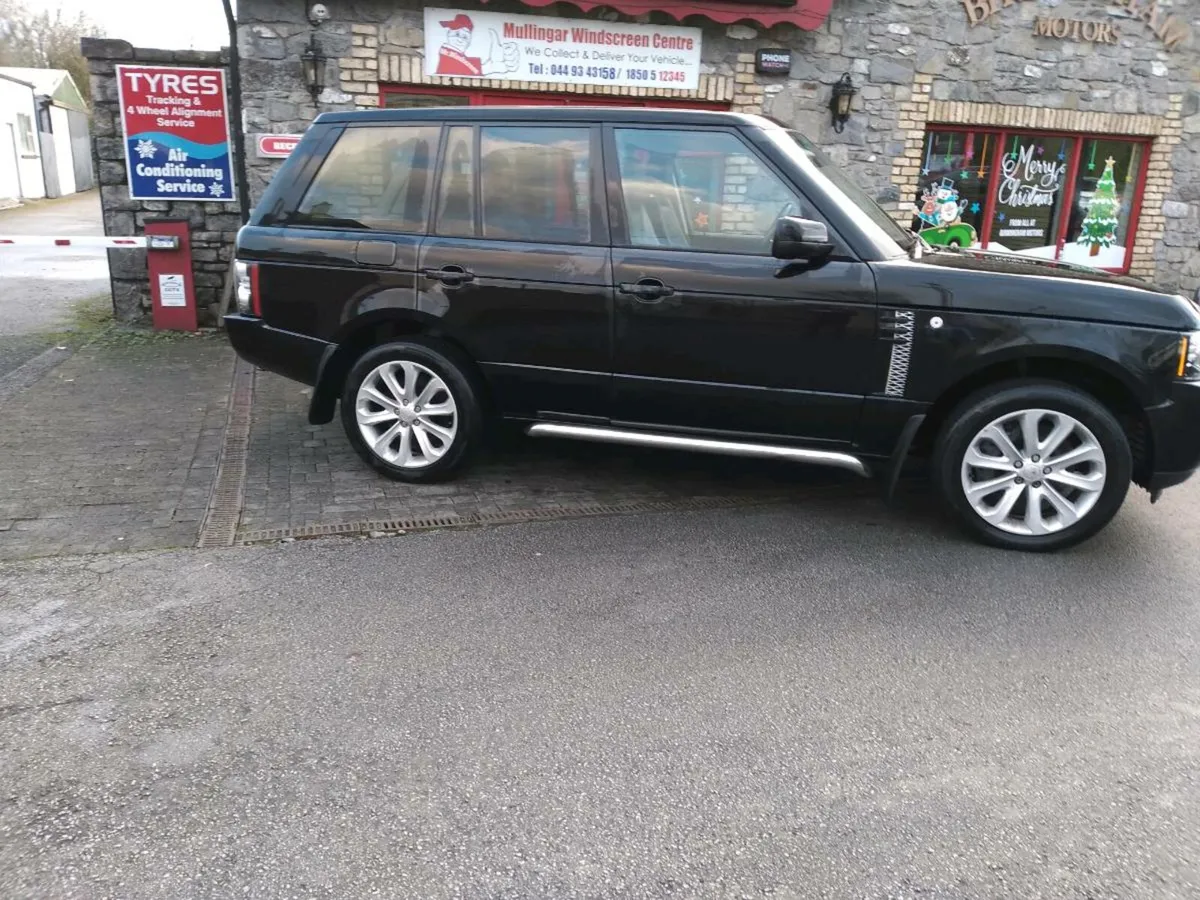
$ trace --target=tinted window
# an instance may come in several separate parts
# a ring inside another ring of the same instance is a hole
[[[563,243],[588,243],[591,239],[589,189],[591,175],[590,162],[590,134],[587,128],[521,127],[484,127],[481,136],[483,219],[483,235],[488,238]]]
[[[782,215],[802,215],[798,197],[734,135],[724,132],[616,129],[615,137],[631,245],[769,255],[774,222]]]
[[[439,134],[437,126],[347,128],[324,162],[291,221],[301,224],[414,232],[424,232],[430,189],[430,172]]]
[[[440,185],[437,224],[435,230],[437,234],[453,236],[475,236],[474,170],[473,128],[460,126],[449,129],[445,160]]]

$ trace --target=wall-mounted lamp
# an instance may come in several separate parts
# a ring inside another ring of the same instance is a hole
[[[831,111],[834,130],[838,133],[842,132],[850,116],[852,100],[857,92],[849,73],[845,73],[833,86],[831,99],[829,105]]]
[[[315,40],[315,31],[308,45],[301,55],[301,60],[305,82],[315,105],[324,87],[327,57],[322,54]]]
[[[322,3],[315,3],[308,9],[308,19],[314,30],[310,34],[310,42],[301,55],[304,79],[315,106],[324,86],[327,57],[322,54],[316,39],[317,31],[321,24],[330,18],[329,9]]]

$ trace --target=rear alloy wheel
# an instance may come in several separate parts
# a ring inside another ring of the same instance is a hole
[[[418,482],[442,479],[461,463],[479,421],[479,407],[471,384],[450,357],[423,343],[407,342],[382,346],[369,352],[354,366],[348,378],[342,401],[343,426],[357,452],[378,471],[396,480]]]
[[[451,448],[457,432],[458,412],[454,399],[444,381],[427,367],[411,361],[387,361],[369,372],[359,387],[355,404],[355,416],[360,433],[373,452],[389,464],[406,469],[423,469],[435,463]]]
[[[1130,481],[1131,460],[1127,439],[1113,416],[1090,396],[1064,385],[1035,384],[1005,388],[990,396],[971,398],[953,416],[939,443],[936,467],[943,495],[966,528],[989,543],[1012,549],[1054,550],[1075,544],[1094,534],[1109,522],[1123,501]]]

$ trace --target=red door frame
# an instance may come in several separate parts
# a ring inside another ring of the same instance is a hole
[[[380,84],[379,105],[384,107],[387,94],[407,94],[467,98],[467,105],[475,106],[488,105],[533,105],[625,106],[726,111],[731,107],[729,103],[696,100],[640,97],[615,97],[573,93],[551,92],[513,91],[425,85],[408,85]]]
[[[1129,272],[1144,198],[1152,140],[1147,138],[1085,132],[1044,131],[1035,129],[1004,129],[947,124],[932,124],[927,129],[927,134],[938,132],[954,132],[972,135],[990,134],[997,138],[990,160],[991,169],[988,180],[980,238],[981,245],[986,248],[990,242],[995,206],[996,191],[1002,155],[1010,137],[1032,135],[1042,138],[1058,138],[1071,139],[1075,142],[1068,163],[1063,190],[1072,192],[1071,201],[1080,164],[1083,144],[1088,140],[1112,140],[1141,145],[1142,150],[1126,236],[1127,243],[1125,260],[1120,268],[1105,270],[1122,274]],[[1070,217],[1067,213],[1053,238],[1059,254],[1065,241]]]

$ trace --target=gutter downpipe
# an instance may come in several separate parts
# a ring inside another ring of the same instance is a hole
[[[240,74],[240,62],[237,33],[237,22],[232,6],[232,0],[222,0],[230,39],[229,54],[229,70],[231,83],[231,98],[234,111],[231,120],[236,157],[237,189],[242,224],[247,223],[251,207],[245,151],[245,142],[242,113],[243,107]]]

